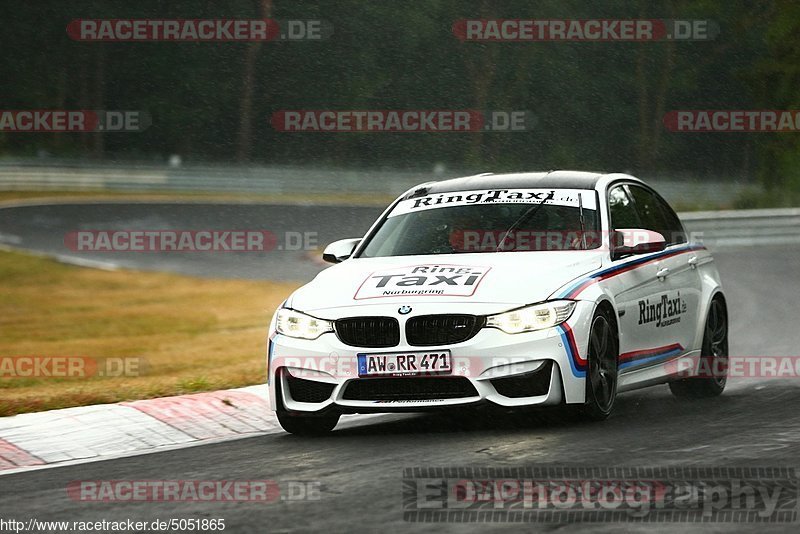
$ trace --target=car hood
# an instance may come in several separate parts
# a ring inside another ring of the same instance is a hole
[[[524,305],[545,300],[556,290],[568,282],[601,266],[603,254],[599,251],[559,251],[555,252],[512,252],[426,256],[408,256],[351,259],[322,271],[314,280],[297,290],[287,302],[287,306],[305,312],[317,312],[335,308],[384,304],[390,305],[439,304],[496,304],[505,309],[517,305]]]

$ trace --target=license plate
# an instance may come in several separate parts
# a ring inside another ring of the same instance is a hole
[[[433,374],[448,374],[452,372],[451,356],[449,351],[438,351],[434,352],[417,352],[382,354],[357,354],[359,377],[390,376],[413,376]]]

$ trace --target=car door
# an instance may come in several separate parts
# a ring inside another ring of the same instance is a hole
[[[660,196],[649,188],[636,184],[629,184],[627,188],[643,228],[661,233],[665,238],[667,244],[666,248],[653,263],[657,281],[653,292],[643,301],[637,302],[638,309],[636,327],[642,336],[656,341],[661,352],[653,356],[652,363],[658,364],[693,348],[701,294],[701,281],[692,258],[696,261],[695,253],[688,247],[685,232],[676,214]]]
[[[605,281],[606,286],[615,298],[620,329],[620,371],[623,373],[657,364],[660,356],[672,342],[666,332],[647,320],[646,310],[649,303],[659,302],[665,291],[664,281],[658,278],[658,274],[662,267],[661,252],[640,255],[631,255],[615,260]],[[635,228],[649,229],[650,222],[641,220],[639,212],[626,184],[618,184],[609,189],[608,197],[610,229]]]

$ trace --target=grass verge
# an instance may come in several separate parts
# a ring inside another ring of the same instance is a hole
[[[5,358],[5,373],[0,378],[0,416],[37,411],[245,386],[264,382],[265,368],[265,339],[272,312],[299,283],[199,279],[180,275],[126,271],[108,272],[64,265],[50,260],[13,252],[0,252],[0,365]],[[31,356],[71,356],[141,363],[138,376],[99,376],[68,378],[36,377],[12,377],[16,364],[9,366],[9,358]]]

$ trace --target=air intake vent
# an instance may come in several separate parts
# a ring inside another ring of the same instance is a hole
[[[391,401],[430,400],[464,398],[478,396],[477,391],[468,379],[464,377],[441,378],[423,377],[397,377],[395,378],[367,378],[352,380],[346,387],[343,398],[346,400]]]
[[[324,383],[316,381],[302,379],[287,375],[287,380],[289,392],[292,399],[298,402],[317,403],[323,402],[329,399],[332,393],[335,388],[335,384]]]
[[[552,366],[552,361],[549,361],[535,371],[511,377],[494,379],[489,380],[499,394],[511,398],[519,398],[545,395],[549,392]]]

